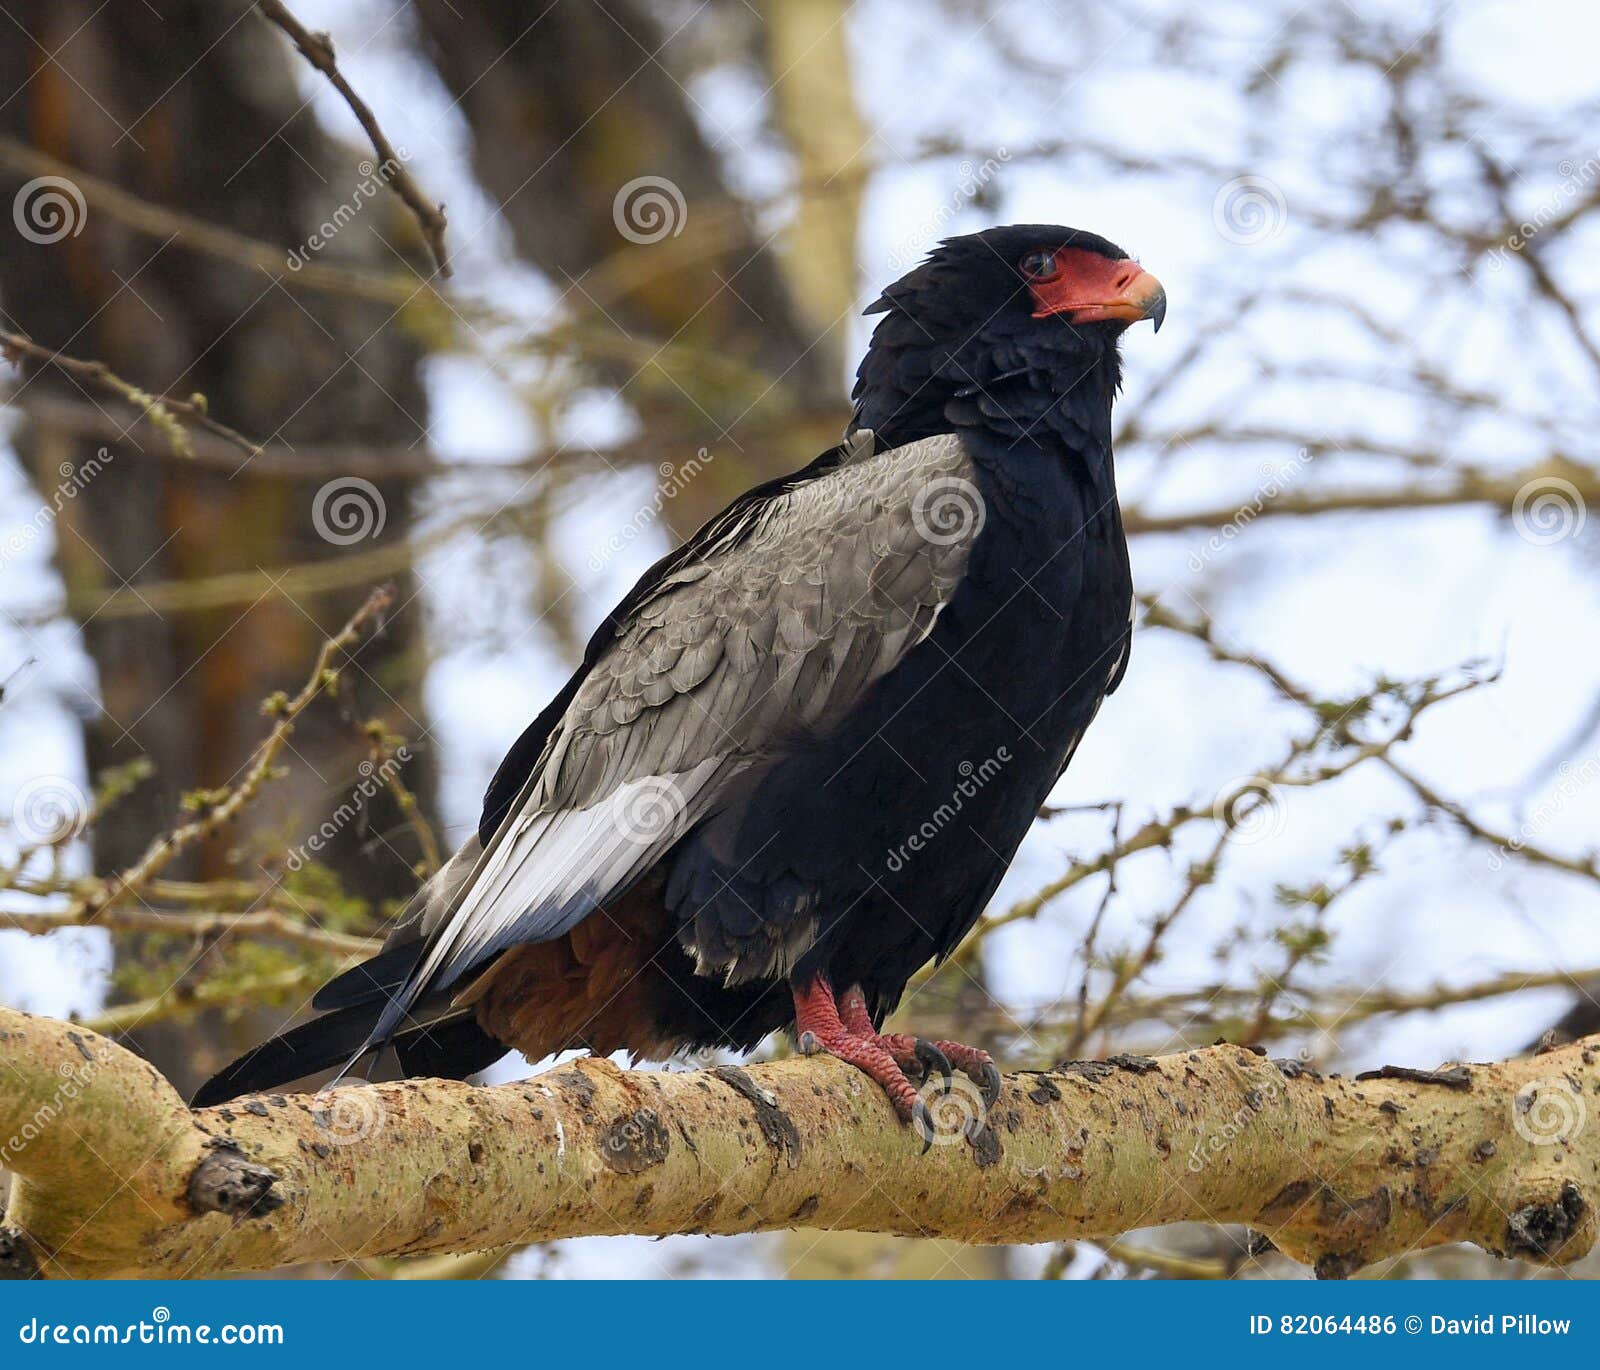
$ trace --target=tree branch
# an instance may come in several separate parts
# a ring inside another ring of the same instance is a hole
[[[149,394],[115,374],[102,362],[81,360],[40,345],[17,333],[0,329],[0,356],[20,367],[23,356],[55,368],[81,384],[114,395],[139,409],[144,417],[167,437],[176,456],[187,460],[193,453],[185,423],[192,424],[225,440],[250,456],[258,455],[263,449],[245,436],[212,418],[207,411],[204,396],[197,393],[187,399]]]
[[[1587,1100],[1600,1092],[1599,1038],[1510,1063],[1342,1080],[1234,1047],[1069,1065],[1055,1072],[1009,1076],[989,1127],[964,1136],[965,1092],[934,1099],[941,1132],[927,1154],[872,1084],[845,1065],[816,1058],[698,1072],[625,1072],[604,1060],[585,1060],[524,1082],[488,1088],[432,1079],[261,1097],[191,1112],[150,1065],[106,1040],[72,1025],[0,1008],[7,1071],[0,1073],[0,1159],[18,1174],[0,1243],[9,1254],[0,1267],[58,1276],[201,1275],[322,1260],[467,1251],[588,1234],[744,1233],[793,1227],[848,1228],[999,1244],[1111,1236],[1133,1228],[1189,1220],[1247,1223],[1324,1275],[1340,1276],[1394,1253],[1460,1240],[1541,1263],[1570,1263],[1592,1247],[1600,1188],[1600,1128],[1585,1128]]]
[[[403,155],[388,140],[371,109],[349,83],[338,66],[331,37],[327,33],[310,31],[278,0],[257,0],[256,7],[265,19],[283,31],[309,63],[327,78],[350,108],[370,140],[379,162],[378,172],[413,215],[440,275],[448,278],[451,274],[444,239],[447,221],[443,205],[430,203],[406,168]]]
[[[415,308],[434,299],[433,288],[412,273],[383,273],[307,260],[291,268],[286,247],[262,241],[178,209],[146,200],[73,164],[0,134],[0,171],[23,177],[55,176],[72,182],[88,205],[136,232],[160,242],[199,252],[254,272],[262,272],[283,288],[330,292]]]
[[[121,901],[138,892],[186,849],[221,829],[249,805],[273,776],[278,757],[288,744],[298,718],[322,692],[337,680],[333,664],[338,655],[358,642],[365,627],[391,607],[395,595],[391,586],[374,590],[338,634],[322,642],[308,682],[292,697],[274,697],[264,706],[275,719],[273,727],[254,753],[241,780],[207,797],[197,817],[155,839],[137,863],[109,879],[103,888],[75,901],[71,911],[85,923],[95,922]]]

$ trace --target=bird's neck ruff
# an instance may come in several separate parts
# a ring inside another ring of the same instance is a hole
[[[1004,336],[986,332],[943,339],[930,336],[926,324],[892,307],[879,324],[857,376],[853,427],[873,430],[879,450],[953,431],[968,439],[974,452],[1045,451],[1079,461],[1095,479],[1109,474],[1112,404],[1121,375],[1115,342],[1078,348],[1059,347],[1065,326],[1053,321],[1048,328],[1020,330]]]

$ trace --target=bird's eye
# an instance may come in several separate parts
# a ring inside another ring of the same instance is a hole
[[[1056,253],[1048,250],[1038,249],[1028,253],[1020,259],[1019,268],[1025,276],[1037,281],[1051,278],[1059,271],[1059,265]]]

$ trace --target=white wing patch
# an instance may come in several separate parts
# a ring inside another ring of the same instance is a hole
[[[686,772],[627,781],[589,809],[518,812],[497,837],[462,890],[416,978],[426,984],[442,971],[466,967],[518,941],[557,938],[595,910],[600,900],[628,884],[699,817],[709,799],[707,782],[723,761],[713,757]]]
[[[415,1000],[510,946],[561,936],[641,875],[711,810],[732,777],[763,760],[773,740],[846,708],[928,634],[964,574],[970,540],[928,537],[916,524],[916,499],[933,483],[971,476],[970,458],[956,435],[943,435],[877,454],[870,434],[860,433],[840,467],[709,527],[694,554],[635,605],[610,646],[594,662],[498,833],[442,910],[428,909],[429,950],[373,1033],[381,1041]],[[785,959],[799,954],[812,934],[803,919],[779,951]]]

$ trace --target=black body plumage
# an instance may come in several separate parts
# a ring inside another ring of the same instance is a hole
[[[1054,226],[1025,224],[949,241],[871,307],[882,315],[857,377],[852,434],[802,471],[749,492],[650,570],[593,635],[580,668],[506,755],[486,794],[479,840],[458,881],[399,929],[382,956],[333,982],[316,1001],[331,1029],[319,1050],[313,1023],[232,1067],[202,1092],[208,1102],[330,1064],[329,1054],[396,1041],[413,1066],[447,1074],[482,1068],[498,1044],[457,1002],[462,989],[512,947],[563,936],[626,893],[661,909],[661,938],[639,952],[673,989],[651,1005],[652,1041],[747,1047],[794,1020],[789,984],[860,985],[876,1021],[892,1008],[919,966],[949,953],[978,917],[1103,700],[1127,666],[1132,586],[1112,467],[1110,410],[1119,382],[1118,325],[1038,315],[1016,262],[1032,249],[1073,248],[1119,264],[1127,255],[1101,238]],[[621,842],[585,817],[669,781],[675,808],[663,830]]]

